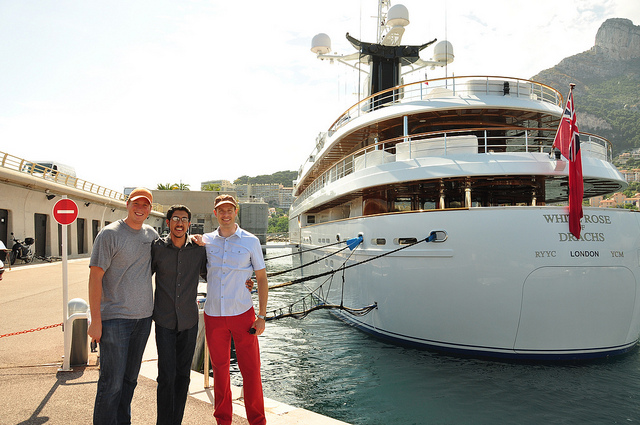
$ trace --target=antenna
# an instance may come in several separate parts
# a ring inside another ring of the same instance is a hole
[[[454,60],[453,47],[448,41],[442,41],[435,46],[433,59],[428,61],[422,60],[419,55],[420,51],[434,43],[436,39],[421,45],[407,46],[400,43],[406,27],[409,23],[409,13],[406,7],[400,4],[390,7],[390,0],[379,0],[378,7],[378,43],[365,42],[355,39],[347,33],[346,37],[357,51],[349,55],[331,54],[331,40],[327,34],[322,33],[313,37],[311,50],[321,60],[337,61],[361,72],[367,72],[371,86],[368,94],[376,93],[400,85],[402,75],[427,67],[444,67]],[[360,68],[363,63],[369,64],[368,72]],[[357,66],[349,62],[358,61]],[[408,71],[402,72],[402,67]]]
[[[381,44],[384,37],[386,33],[386,23],[387,13],[390,5],[388,0],[379,0],[378,5],[377,28],[377,43]]]

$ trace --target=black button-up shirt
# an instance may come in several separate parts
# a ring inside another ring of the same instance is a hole
[[[207,260],[205,248],[190,241],[187,234],[187,242],[180,248],[174,246],[169,235],[152,242],[152,271],[155,275],[155,292],[153,318],[156,324],[165,328],[180,331],[190,328],[198,324],[197,289],[200,276],[206,276],[206,266]]]

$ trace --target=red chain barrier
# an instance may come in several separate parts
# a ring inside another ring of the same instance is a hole
[[[0,335],[0,338],[22,334],[48,329],[56,327],[61,326],[64,324],[62,323],[57,323],[59,324],[50,325],[32,329],[16,332]]]

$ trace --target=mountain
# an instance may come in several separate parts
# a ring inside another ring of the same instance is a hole
[[[239,177],[235,180],[234,179],[234,184],[281,184],[285,187],[293,187],[293,180],[297,178],[297,171],[279,171],[269,175],[260,175],[252,177],[246,175]]]
[[[594,46],[586,51],[564,59],[558,64],[535,75],[531,79],[548,85],[558,90],[564,97],[569,92],[569,83],[575,83],[574,95],[579,130],[584,133],[593,133],[604,137],[612,142],[614,154],[640,148],[640,26],[634,25],[630,19],[613,18],[605,21],[597,32]]]

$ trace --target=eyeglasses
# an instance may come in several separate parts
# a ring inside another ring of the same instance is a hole
[[[175,222],[182,221],[180,222],[185,223],[189,222],[189,218],[187,217],[183,217],[173,216],[172,215],[171,220]]]

